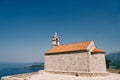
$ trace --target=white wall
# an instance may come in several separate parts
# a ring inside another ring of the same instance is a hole
[[[91,55],[90,66],[90,71],[95,71],[96,72],[100,71],[105,72],[106,70],[105,56],[105,54],[97,53],[98,54],[93,54]]]
[[[85,53],[70,53],[64,54],[50,55],[45,55],[45,70],[50,71],[88,71],[88,56],[87,52]]]

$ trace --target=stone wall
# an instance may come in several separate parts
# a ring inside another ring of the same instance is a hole
[[[102,53],[99,54],[98,52],[97,54],[93,54],[91,55],[90,64],[90,71],[98,72],[103,71],[101,72],[106,72],[106,68],[105,59],[105,54],[100,54]]]
[[[45,55],[45,70],[48,71],[65,71],[63,72],[67,71],[65,72],[70,71],[79,71],[88,72],[88,68],[89,70],[88,65],[89,61],[88,60],[88,53],[82,52],[84,53],[67,53],[61,54],[49,55]]]

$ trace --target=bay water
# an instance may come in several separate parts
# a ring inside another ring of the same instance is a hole
[[[25,73],[36,72],[40,70],[43,70],[44,67],[43,66],[39,67],[30,67],[33,65],[39,64],[43,65],[43,63],[8,63],[4,62],[6,63],[0,63],[0,79],[2,76],[6,76],[20,74]]]

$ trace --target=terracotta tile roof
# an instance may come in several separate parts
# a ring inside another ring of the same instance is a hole
[[[94,48],[91,53],[105,53],[105,51],[98,48]]]
[[[51,49],[46,52],[45,54],[59,53],[64,52],[78,51],[83,51],[87,50],[87,48],[91,42],[92,41],[87,41],[85,42],[81,42],[69,44],[59,45],[60,46],[55,46]]]

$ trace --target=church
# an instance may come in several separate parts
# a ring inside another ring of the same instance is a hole
[[[105,51],[100,49],[95,45],[94,41],[85,41],[73,43],[60,45],[60,41],[58,36],[56,32],[54,36],[53,35],[52,43],[53,47],[45,53],[45,71],[53,73],[63,73],[77,75],[84,75],[88,74],[93,75],[99,74],[97,75],[107,74],[106,70],[105,55]]]
[[[67,44],[60,44],[60,40],[57,34],[58,33],[55,33],[52,40],[52,48],[45,53],[45,59],[44,70],[40,70],[39,72],[34,73],[30,73],[11,76],[6,76],[1,78],[3,79],[0,80],[84,80],[82,79],[87,80],[120,80],[120,76],[119,74],[115,74],[107,72],[106,68],[105,57],[105,51],[100,49],[95,45],[94,41],[86,41],[78,42]]]

